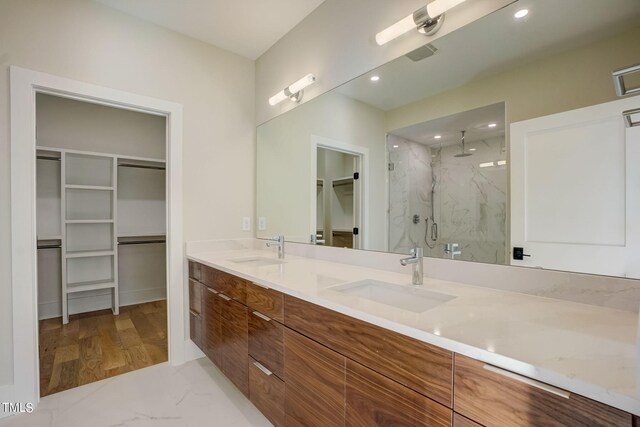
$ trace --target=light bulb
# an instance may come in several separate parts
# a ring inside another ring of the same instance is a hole
[[[269,105],[274,106],[287,99],[288,98],[284,92],[285,91],[280,91],[269,99]]]
[[[293,94],[294,94],[304,89],[316,81],[315,77],[313,74],[309,74],[289,86],[289,91]]]
[[[427,5],[427,10],[428,14],[432,19],[442,14],[456,6],[465,1],[466,0],[435,0]]]
[[[376,40],[377,44],[381,46],[411,30],[417,28],[413,18],[413,14],[411,14],[406,17],[391,26],[380,32],[376,36]]]

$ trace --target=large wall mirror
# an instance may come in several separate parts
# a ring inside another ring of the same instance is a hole
[[[624,118],[623,113],[640,108],[639,72],[627,74],[618,88],[631,93],[617,94],[613,72],[640,64],[640,2],[636,0],[520,0],[488,16],[428,44],[413,55],[401,57],[257,127],[257,211],[260,239],[283,233],[288,241],[399,253],[421,246],[427,256],[488,263],[506,264],[607,275],[640,278],[640,126],[630,126],[637,118]],[[530,12],[523,19],[513,16],[523,8]]]

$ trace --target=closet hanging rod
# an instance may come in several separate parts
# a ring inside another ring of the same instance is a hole
[[[151,244],[166,243],[166,239],[158,239],[156,240],[142,240],[134,241],[118,242],[119,247],[120,246],[125,245],[134,245],[147,244]]]
[[[44,160],[61,161],[61,158],[57,157],[47,156],[41,155],[37,155],[35,159]]]
[[[125,167],[138,168],[145,169],[162,170],[166,170],[166,167],[160,166],[142,165],[123,163],[118,163],[118,166]]]
[[[43,249],[61,249],[61,245],[43,245],[41,246],[37,246],[37,248],[38,250]]]

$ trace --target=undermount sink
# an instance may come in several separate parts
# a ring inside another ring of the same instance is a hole
[[[261,266],[266,266],[284,264],[285,261],[277,259],[262,257],[250,257],[246,258],[242,258],[230,259],[229,261],[240,264],[260,267]]]
[[[366,299],[417,313],[421,313],[434,308],[451,300],[457,297],[416,287],[411,287],[368,279],[360,281],[349,283],[331,287],[330,289],[349,295]]]

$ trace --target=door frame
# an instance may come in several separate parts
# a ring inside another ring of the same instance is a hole
[[[317,200],[316,196],[317,174],[317,154],[318,148],[323,148],[356,156],[360,158],[360,196],[361,200],[359,224],[360,233],[359,246],[357,249],[366,249],[368,243],[367,239],[369,228],[369,149],[366,147],[355,145],[332,139],[315,135],[311,135],[311,149],[310,180],[311,198],[310,225],[315,224],[317,220]],[[315,230],[310,229],[310,233],[315,234]]]
[[[185,320],[184,275],[186,270],[183,248],[182,177],[182,144],[183,108],[180,104],[17,67],[10,66],[11,181],[11,259],[13,358],[13,386],[3,392],[12,402],[31,402],[35,405],[39,400],[39,367],[37,289],[36,178],[36,93],[44,93],[76,100],[166,117],[167,205],[167,268],[168,352],[169,364],[178,365],[185,361],[185,343],[184,332]]]

